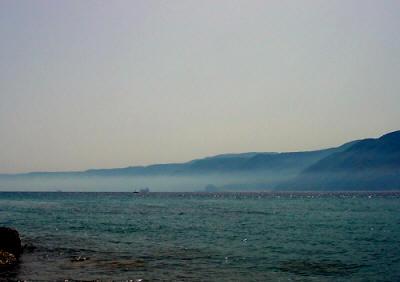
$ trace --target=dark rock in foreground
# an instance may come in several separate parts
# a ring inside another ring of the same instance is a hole
[[[17,258],[12,254],[8,252],[0,251],[0,267],[8,266],[12,266],[17,264],[18,262]]]
[[[0,227],[0,251],[7,252],[13,254],[17,259],[22,252],[22,250],[23,250],[20,237],[18,231],[15,230],[7,227]]]
[[[0,267],[4,267],[16,265],[18,262],[18,258],[22,252],[23,248],[22,247],[21,240],[17,231],[13,229],[6,227],[0,227]]]

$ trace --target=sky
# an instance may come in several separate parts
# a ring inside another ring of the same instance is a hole
[[[0,173],[19,173],[33,171],[66,171],[178,162],[224,153],[301,151],[332,147],[356,139],[379,136],[388,132],[400,129],[400,16],[400,1],[371,1],[367,0],[339,1],[269,1],[265,0],[137,1],[37,1],[2,0],[0,6]]]

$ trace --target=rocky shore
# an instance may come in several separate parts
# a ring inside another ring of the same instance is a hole
[[[20,256],[23,250],[22,243],[18,231],[11,228],[5,227],[0,227],[0,268],[5,268],[13,266],[18,264]]]

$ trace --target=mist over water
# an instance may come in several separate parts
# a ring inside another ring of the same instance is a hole
[[[254,173],[247,173],[243,172],[234,174],[230,173],[207,173],[200,175],[174,176],[157,175],[153,176],[81,176],[77,177],[71,176],[39,176],[11,177],[0,180],[0,191],[56,191],[61,190],[67,192],[75,192],[79,191],[86,192],[132,192],[146,187],[155,192],[193,192],[204,191],[205,187],[209,185],[219,187],[223,190],[225,186],[238,190],[271,190],[274,183],[287,178],[287,176],[293,176],[296,174],[286,174],[282,175],[270,174],[264,172]]]

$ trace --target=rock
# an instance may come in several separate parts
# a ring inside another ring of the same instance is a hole
[[[12,266],[17,264],[18,260],[17,260],[16,256],[11,253],[3,251],[0,251],[0,267]]]
[[[36,246],[30,243],[26,243],[28,244],[24,244],[23,246],[23,250],[24,254],[26,252],[30,253],[36,250],[37,248]]]
[[[20,240],[19,234],[16,230],[6,227],[0,227],[0,250],[4,253],[8,253],[12,254],[16,258],[18,258],[22,252],[22,248],[21,239]]]

